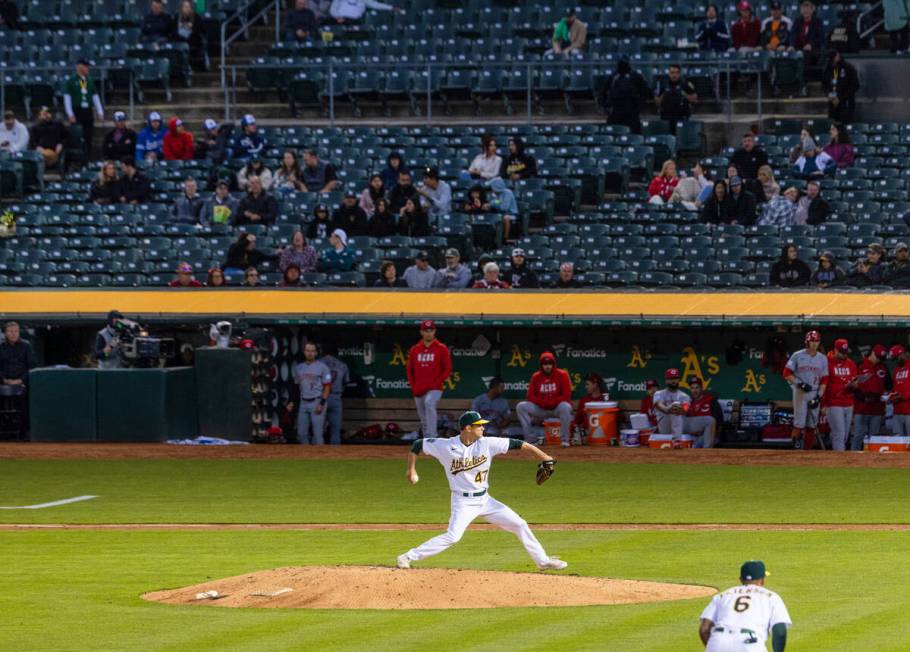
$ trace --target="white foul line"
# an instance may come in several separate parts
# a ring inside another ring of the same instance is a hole
[[[84,496],[79,496],[46,503],[24,506],[0,506],[0,509],[6,510],[23,509],[41,509],[94,499],[98,497],[94,495],[82,495]]]

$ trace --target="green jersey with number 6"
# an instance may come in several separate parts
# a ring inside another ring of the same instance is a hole
[[[781,624],[792,625],[787,608],[779,595],[761,586],[752,584],[736,586],[714,596],[701,615],[701,619],[708,619],[718,626],[738,632],[749,631],[763,647],[774,625]]]

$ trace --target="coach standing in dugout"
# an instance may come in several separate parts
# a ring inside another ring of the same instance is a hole
[[[832,449],[836,451],[845,451],[853,416],[854,392],[857,385],[857,366],[848,356],[849,344],[846,339],[837,339],[828,360],[829,372],[827,383],[827,390],[824,397],[825,410],[830,428]]]
[[[828,361],[826,356],[818,351],[821,339],[820,332],[812,330],[805,335],[805,348],[798,350],[790,356],[783,373],[785,379],[791,386],[793,394],[793,427],[791,432],[794,448],[811,448],[815,438],[805,436],[814,434],[818,427],[819,407],[826,390],[828,375]]]
[[[95,118],[96,113],[99,121],[104,121],[104,113],[101,101],[96,89],[94,81],[89,77],[90,62],[83,58],[76,63],[76,73],[65,82],[63,96],[64,108],[70,124],[78,124],[82,127],[85,154],[90,158],[92,149]]]
[[[900,345],[891,346],[889,357],[897,361],[896,365],[893,370],[893,390],[890,394],[888,402],[892,403],[894,411],[892,431],[895,436],[910,436],[910,366],[908,362],[910,355],[904,347]]]
[[[874,436],[880,434],[885,412],[885,404],[881,399],[882,395],[890,392],[892,384],[889,370],[883,362],[888,352],[882,344],[875,344],[868,355],[863,359],[858,368],[858,380],[854,395],[853,435],[850,450],[857,451],[863,450],[865,437]]]
[[[337,357],[338,352],[337,347],[334,343],[329,343],[323,346],[323,355],[320,361],[330,370],[332,377],[332,384],[326,407],[326,415],[330,444],[335,445],[341,444],[341,434],[343,419],[343,392],[350,379],[349,367]]]
[[[420,326],[421,340],[409,349],[406,372],[421,423],[422,437],[433,438],[437,437],[437,405],[442,396],[444,383],[450,376],[452,369],[451,355],[449,349],[436,338],[436,326],[433,320],[424,320]]]

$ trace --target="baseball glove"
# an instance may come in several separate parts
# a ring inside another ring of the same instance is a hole
[[[541,485],[547,481],[554,472],[556,461],[554,460],[540,462],[537,467],[536,478],[536,484]]]
[[[816,397],[816,398],[811,399],[808,403],[808,408],[813,410],[818,407],[819,407],[820,403],[820,399]]]

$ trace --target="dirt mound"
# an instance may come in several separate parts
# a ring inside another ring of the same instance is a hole
[[[546,606],[582,606],[639,603],[706,597],[715,594],[715,589],[703,586],[563,575],[431,568],[402,570],[387,567],[336,566],[332,567],[297,567],[281,568],[221,579],[183,588],[151,592],[141,596],[146,600],[182,605],[191,604],[230,607],[341,609],[432,609]],[[197,594],[217,590],[217,599],[197,599]]]

